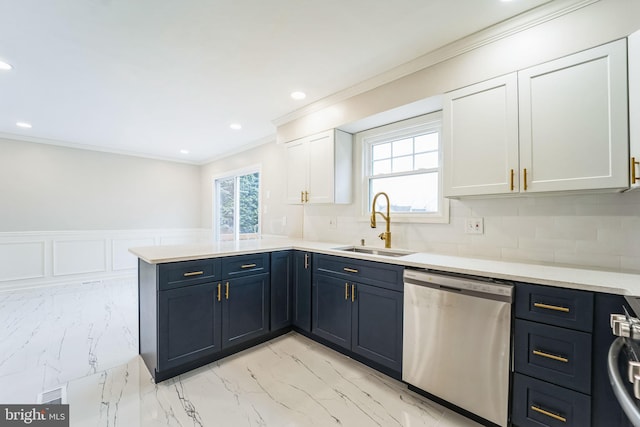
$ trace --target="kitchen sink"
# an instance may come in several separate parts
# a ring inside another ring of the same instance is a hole
[[[414,254],[415,252],[405,250],[397,249],[389,249],[387,248],[383,249],[367,247],[359,246],[350,246],[346,247],[333,248],[336,250],[340,250],[341,251],[359,253],[375,255],[393,257],[399,257]]]

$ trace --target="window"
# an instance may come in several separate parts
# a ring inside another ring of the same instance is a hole
[[[226,176],[215,180],[214,189],[214,227],[217,240],[236,240],[255,239],[260,236],[260,202],[260,175],[258,171],[250,171]]]
[[[367,214],[371,212],[371,204],[376,193],[383,192],[388,193],[391,203],[390,209],[395,220],[410,222],[448,222],[448,201],[442,197],[441,170],[441,113],[437,112],[358,133],[357,137],[362,145],[364,162],[363,167],[363,211]],[[386,211],[386,200],[378,197],[376,210]]]

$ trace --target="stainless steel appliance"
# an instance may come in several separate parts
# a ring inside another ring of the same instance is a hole
[[[608,374],[614,394],[630,423],[636,427],[640,427],[640,319],[629,314],[625,308],[625,314],[611,314],[610,323],[613,333],[617,337],[610,346],[608,354],[607,368]],[[640,298],[625,297],[627,301],[633,309],[640,308]],[[625,373],[621,374],[621,365]]]
[[[406,269],[404,275],[405,290],[404,297],[403,368],[402,377],[404,381],[417,388],[467,411],[501,426],[508,425],[511,318],[511,308],[513,288],[510,284],[473,277],[435,273],[429,271]]]

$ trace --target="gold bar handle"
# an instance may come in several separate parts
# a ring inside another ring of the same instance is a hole
[[[188,272],[183,274],[184,277],[187,277],[196,276],[204,274],[204,271],[197,271],[193,272]]]
[[[514,186],[514,169],[510,169],[510,191],[514,191],[515,187]]]
[[[351,301],[354,302],[355,300],[355,284],[352,284],[351,287]]]
[[[566,363],[570,362],[568,358],[567,358],[551,354],[541,351],[537,350],[533,350],[532,353],[535,355],[561,362]]]
[[[309,268],[309,263],[308,261],[309,255],[310,254],[306,253],[304,255],[304,268],[307,269]]]
[[[553,413],[545,410],[534,405],[530,406],[531,410],[535,411],[549,417],[562,422],[564,423],[568,422],[566,418]]]
[[[342,269],[346,272],[353,273],[358,273],[358,270],[356,269],[348,268],[346,267]]]
[[[254,264],[249,264],[241,265],[241,268],[244,269],[248,268],[252,268],[256,267],[256,266],[255,262]]]
[[[639,179],[636,173],[636,165],[640,165],[640,161],[636,161],[636,157],[631,157],[631,184],[635,184]]]
[[[534,307],[539,308],[569,313],[570,309],[566,307],[551,305],[546,304],[542,303],[534,303]]]
[[[221,283],[218,283],[217,288],[217,300],[218,302],[221,301]]]
[[[348,300],[349,294],[348,296],[349,291],[349,287],[348,283],[345,283],[345,300]]]
[[[523,172],[524,178],[524,191],[527,191],[528,187],[527,182],[527,170],[525,167]]]
[[[225,293],[225,297],[228,301],[229,297],[229,282],[226,282],[225,288],[226,287]]]
[[[308,204],[309,200],[309,195],[308,191],[306,191],[304,192],[305,198],[305,202],[307,202]]]
[[[300,199],[301,203],[304,203],[304,191],[301,191],[301,197]]]

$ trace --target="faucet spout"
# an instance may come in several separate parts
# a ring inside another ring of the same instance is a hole
[[[372,204],[370,223],[371,228],[376,228],[376,214],[378,214],[385,220],[386,224],[386,231],[380,234],[380,238],[385,241],[385,248],[391,248],[391,243],[390,220],[391,222],[390,213],[390,201],[388,195],[384,192],[378,192],[374,197]],[[376,203],[379,196],[385,196],[387,204],[386,211],[386,215],[381,212],[376,212]]]

